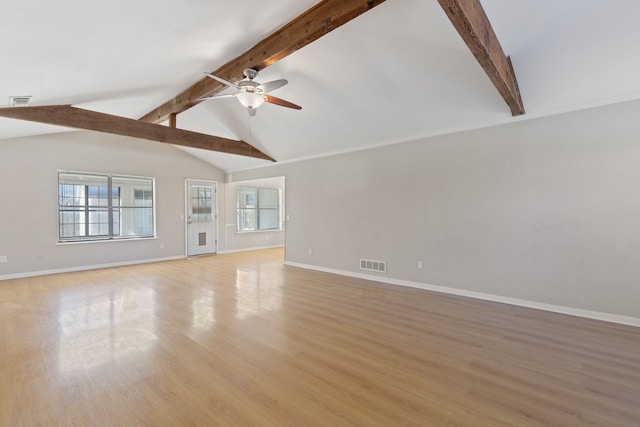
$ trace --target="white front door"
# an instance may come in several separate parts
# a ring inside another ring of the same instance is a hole
[[[186,188],[187,194],[186,201],[187,223],[187,256],[215,253],[217,249],[216,224],[217,211],[216,204],[216,183],[214,182],[187,180]]]

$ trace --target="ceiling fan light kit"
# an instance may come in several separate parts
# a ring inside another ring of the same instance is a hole
[[[247,108],[253,109],[257,108],[264,103],[264,97],[256,93],[248,92],[244,92],[236,95],[236,97],[243,106]]]
[[[287,80],[283,79],[276,80],[261,84],[252,80],[258,76],[258,70],[248,68],[243,71],[246,78],[236,84],[209,73],[204,73],[209,77],[229,87],[236,89],[239,92],[208,97],[198,99],[205,100],[230,97],[231,96],[236,97],[243,106],[248,109],[250,116],[254,116],[257,108],[265,102],[294,109],[301,110],[300,106],[278,98],[268,95],[268,92],[275,90],[287,84]]]

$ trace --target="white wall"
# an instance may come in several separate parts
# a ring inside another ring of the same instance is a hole
[[[249,232],[239,233],[236,231],[237,227],[236,207],[237,203],[236,198],[236,190],[238,185],[249,186],[275,188],[281,189],[282,205],[285,206],[285,179],[283,176],[237,182],[232,181],[225,184],[224,223],[219,226],[224,232],[225,249],[219,252],[231,252],[249,250],[258,248],[273,247],[278,247],[284,245],[285,234],[284,230],[271,231]]]
[[[634,102],[527,121],[516,121],[508,125],[431,138],[364,151],[233,173],[234,180],[284,175],[286,179],[287,208],[286,261],[359,274],[359,258],[388,261],[388,274],[383,277],[590,311],[640,318],[640,119],[640,103]],[[425,269],[417,270],[417,260],[423,260]]]
[[[224,176],[221,171],[167,144],[90,132],[70,132],[65,133],[0,141],[0,255],[8,256],[8,262],[0,265],[0,278],[46,271],[70,269],[86,266],[124,263],[184,256],[184,198],[185,178],[191,178],[216,181],[222,184]],[[58,244],[57,213],[57,170],[93,172],[155,177],[156,186],[157,239],[64,244]]]

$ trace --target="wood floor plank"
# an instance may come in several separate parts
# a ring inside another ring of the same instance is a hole
[[[632,327],[312,271],[283,265],[283,250],[273,250],[206,256],[174,261],[11,280],[0,282],[0,426],[76,425],[151,426],[412,426],[640,426],[640,328]]]

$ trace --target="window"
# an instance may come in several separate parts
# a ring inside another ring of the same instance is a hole
[[[237,231],[247,231],[280,230],[280,190],[276,188],[268,188],[237,186]]]
[[[191,220],[195,222],[208,222],[212,221],[213,213],[213,188],[209,186],[199,186],[193,185],[191,192]]]
[[[138,209],[134,210],[134,234],[139,236],[150,235],[154,235],[153,228],[153,189],[134,189],[134,207]],[[139,209],[140,208],[148,208],[146,209]]]
[[[58,190],[59,242],[151,237],[155,237],[154,216],[154,179],[148,178],[68,172],[58,172]]]

